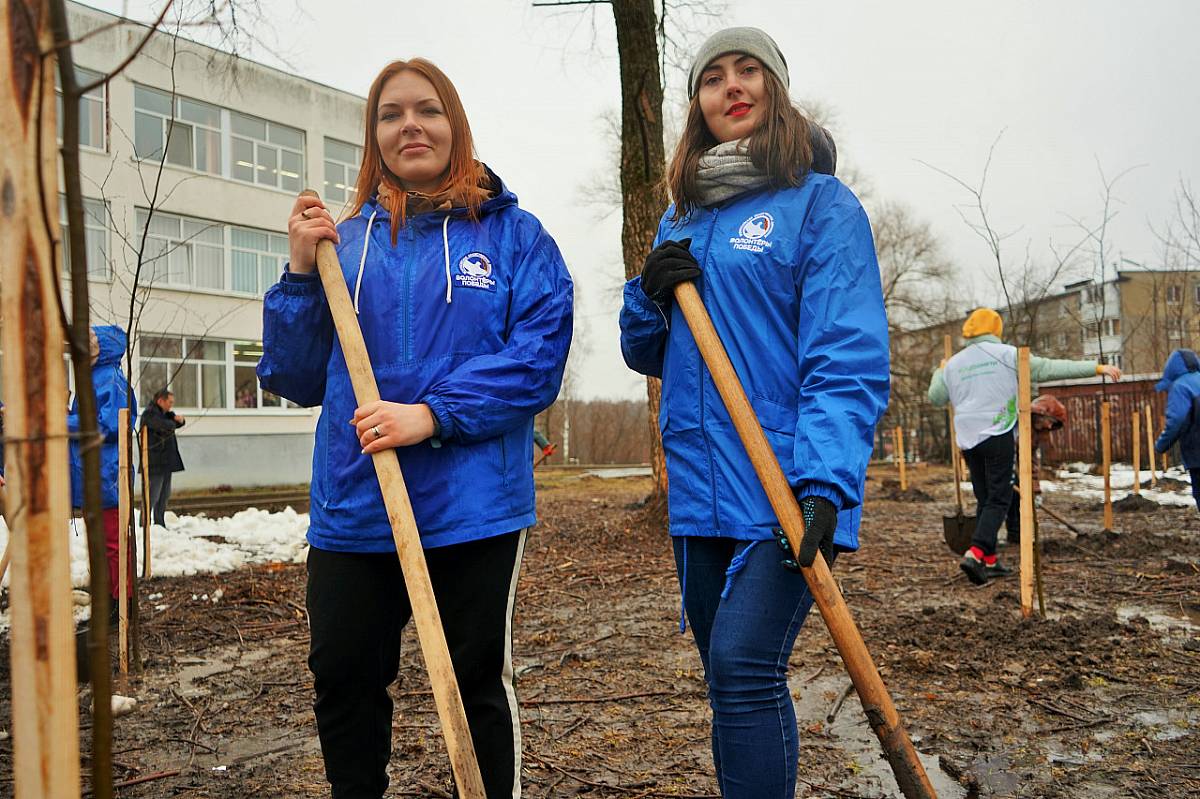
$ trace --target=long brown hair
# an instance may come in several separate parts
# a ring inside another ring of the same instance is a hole
[[[357,214],[383,181],[396,188],[397,207],[389,209],[392,214],[392,239],[395,243],[399,226],[405,223],[408,194],[384,163],[376,135],[379,102],[383,87],[392,77],[405,71],[412,71],[423,77],[432,84],[449,122],[452,136],[449,164],[443,180],[435,195],[449,199],[457,206],[466,206],[470,218],[478,220],[484,195],[476,190],[484,175],[482,166],[476,161],[473,140],[468,119],[457,90],[445,73],[427,59],[417,57],[406,60],[393,61],[383,68],[372,83],[367,97],[363,155],[356,186],[355,200],[349,214],[350,218]]]
[[[754,165],[766,173],[772,188],[799,187],[812,167],[813,154],[810,142],[810,123],[794,105],[781,81],[770,70],[762,69],[767,111],[749,137],[748,152]],[[699,163],[704,153],[719,143],[709,130],[702,113],[697,92],[690,101],[683,133],[675,151],[667,173],[668,190],[675,205],[674,222],[687,216],[700,205],[697,178]]]

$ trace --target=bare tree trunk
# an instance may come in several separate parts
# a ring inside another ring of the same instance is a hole
[[[63,140],[62,153],[69,237],[71,300],[70,348],[78,406],[80,451],[82,460],[84,513],[88,542],[92,602],[87,645],[90,677],[93,694],[92,769],[92,792],[97,799],[112,799],[111,704],[111,667],[108,649],[108,615],[110,592],[103,520],[99,434],[90,356],[90,315],[85,236],[79,156],[79,88],[75,74],[66,7],[63,0],[50,0],[49,5],[53,23],[63,96]],[[53,136],[54,124],[51,120],[50,131]]]
[[[45,4],[36,0],[12,0],[0,6],[0,41],[7,57],[0,118],[0,211],[5,231],[0,243],[3,296],[3,376],[6,389],[9,480],[8,519],[12,543],[12,704],[14,792],[18,799],[80,795],[78,724],[75,696],[69,554],[66,533],[69,505],[65,466],[67,459],[66,421],[62,406],[67,391],[61,366],[62,322],[54,242],[58,239],[53,71],[53,33]]]
[[[621,158],[620,171],[623,206],[622,247],[626,279],[639,274],[653,242],[661,215],[666,207],[664,130],[662,113],[663,97],[654,0],[616,0],[612,4],[617,34],[622,102]],[[661,384],[657,378],[647,378],[647,388],[651,442],[651,463],[655,478],[655,494],[662,497],[666,489],[666,470],[658,419]]]

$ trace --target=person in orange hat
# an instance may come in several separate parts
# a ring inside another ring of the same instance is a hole
[[[1011,572],[996,559],[997,531],[1005,522],[1010,540],[1019,539],[1019,515],[1013,498],[1014,432],[1017,421],[1017,348],[1002,342],[1003,320],[992,308],[979,308],[972,312],[962,327],[965,347],[934,371],[927,395],[936,407],[953,406],[957,442],[967,463],[978,507],[975,531],[970,549],[965,553],[959,565],[970,581],[978,585]],[[1102,375],[1116,381],[1121,378],[1121,369],[1092,360],[1058,360],[1033,356],[1030,360],[1031,382]]]

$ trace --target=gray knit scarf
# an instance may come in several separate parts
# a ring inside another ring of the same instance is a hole
[[[697,188],[699,192],[699,206],[708,207],[733,197],[766,186],[769,182],[769,176],[752,163],[745,140],[735,140],[718,144],[701,156],[697,171]]]

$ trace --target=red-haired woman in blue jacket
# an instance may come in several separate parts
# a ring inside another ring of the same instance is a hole
[[[879,273],[868,219],[855,196],[832,175],[832,143],[791,105],[786,62],[774,41],[760,29],[738,28],[718,32],[700,48],[690,75],[688,117],[667,176],[672,198],[641,276],[626,284],[621,321],[623,354],[630,368],[663,378],[660,425],[668,470],[670,526],[685,609],[702,659],[713,713],[713,755],[721,794],[728,799],[790,799],[794,796],[798,752],[797,725],[787,681],[788,657],[813,601],[802,578],[779,565],[780,553],[771,541],[777,521],[680,311],[670,301],[674,284],[694,279],[768,439],[801,504],[807,527],[800,561],[810,565],[818,547],[830,561],[837,550],[855,550],[865,474],[875,425],[887,404],[889,353]]]
[[[572,331],[572,283],[554,241],[494,174],[475,158],[469,124],[454,86],[436,66],[422,59],[392,62],[376,78],[368,94],[364,154],[351,217],[338,225],[315,198],[300,197],[289,220],[290,266],[264,301],[264,355],[257,371],[264,388],[306,406],[323,406],[316,433],[311,492],[307,603],[311,625],[310,667],[315,677],[315,709],[327,773],[335,799],[382,796],[388,784],[392,704],[386,689],[397,674],[401,630],[412,615],[370,454],[394,449],[404,472],[488,797],[520,797],[520,734],[512,673],[511,620],[526,529],[535,522],[532,445],[534,416],[556,399]],[[358,408],[315,266],[315,242],[324,238],[335,240],[383,400]]]

